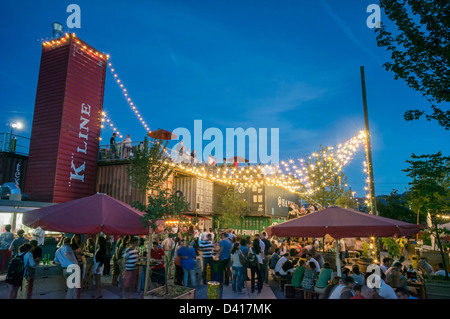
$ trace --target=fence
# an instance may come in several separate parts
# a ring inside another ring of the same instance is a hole
[[[13,153],[21,155],[28,155],[29,153],[30,142],[30,138],[25,137],[14,134],[8,133],[0,133],[0,148],[1,146],[0,152],[4,152]]]

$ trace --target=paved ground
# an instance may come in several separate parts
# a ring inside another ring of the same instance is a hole
[[[249,280],[246,284],[246,288],[243,294],[234,293],[232,290],[231,284],[223,287],[222,294],[222,299],[284,299],[283,293],[279,291],[274,282],[269,282],[269,285],[265,284],[260,294],[250,292],[250,284]],[[102,282],[103,286],[102,293],[102,299],[121,299],[121,292],[119,288],[111,285],[111,276],[102,276]],[[60,291],[58,292],[49,293],[43,296],[33,295],[33,299],[65,299],[65,291]],[[5,281],[5,275],[0,275],[0,299],[8,299],[9,295]],[[195,299],[207,299],[207,285],[200,285],[196,287],[196,292]],[[94,290],[83,290],[81,293],[81,299],[91,299],[95,293]],[[132,299],[141,299],[143,293],[136,293],[132,295]]]

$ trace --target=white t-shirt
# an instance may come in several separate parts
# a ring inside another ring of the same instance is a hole
[[[398,299],[398,298],[393,288],[387,284],[382,280],[380,282],[381,286],[378,291],[379,296],[383,297],[385,299]]]
[[[287,260],[287,258],[283,256],[283,257],[280,258],[275,266],[274,271],[274,273],[280,272],[280,269],[281,271],[283,265]]]
[[[255,254],[257,258],[259,264],[263,264],[263,260],[260,252],[259,254]],[[251,253],[253,253],[253,249],[251,247],[250,249]]]
[[[346,286],[347,285],[340,284],[336,287],[335,287],[328,299],[340,299],[340,298],[342,291]]]
[[[37,241],[38,243],[38,245],[44,245],[45,233],[45,232],[39,225],[32,233],[32,239]]]
[[[310,261],[314,262],[314,263],[316,266],[315,271],[319,273],[320,273],[321,268],[318,262],[319,261],[316,261],[312,256],[308,262]]]

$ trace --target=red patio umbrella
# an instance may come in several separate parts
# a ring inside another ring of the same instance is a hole
[[[143,213],[125,203],[104,194],[96,194],[91,196],[31,211],[23,214],[23,224],[33,228],[40,226],[44,230],[70,233],[91,234],[96,234],[102,232],[108,235],[147,235],[149,232],[148,228],[144,228],[141,218]],[[162,220],[159,224],[163,223]]]
[[[339,251],[338,246],[338,239],[342,238],[361,237],[390,237],[395,235],[404,236],[408,236],[413,235],[419,232],[420,226],[400,221],[347,209],[336,207],[330,207],[320,211],[296,218],[267,228],[269,236],[275,235],[281,237],[323,237],[328,234],[335,239],[336,245],[336,265],[340,265]],[[337,274],[341,277],[341,268],[337,266]]]
[[[168,140],[172,140],[177,138],[178,136],[169,131],[162,129],[157,129],[159,130],[152,131],[148,133],[148,136],[157,139]]]
[[[395,235],[404,236],[414,235],[419,232],[420,228],[418,225],[408,223],[396,220],[338,207],[331,207],[303,216],[267,228],[269,235],[274,235],[282,237],[323,237],[327,234],[334,238],[369,237],[390,237]]]
[[[230,158],[226,161],[234,163],[236,162],[239,163],[245,163],[249,162],[249,160],[243,157],[239,156],[234,156]]]

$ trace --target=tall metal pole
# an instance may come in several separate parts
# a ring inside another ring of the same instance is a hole
[[[366,92],[365,77],[364,66],[360,66],[361,75],[362,95],[363,99],[364,117],[365,134],[366,142],[366,154],[369,174],[370,200],[371,209],[370,213],[373,214],[378,215],[377,207],[376,202],[374,182],[373,167],[370,135],[368,115],[367,100]]]

